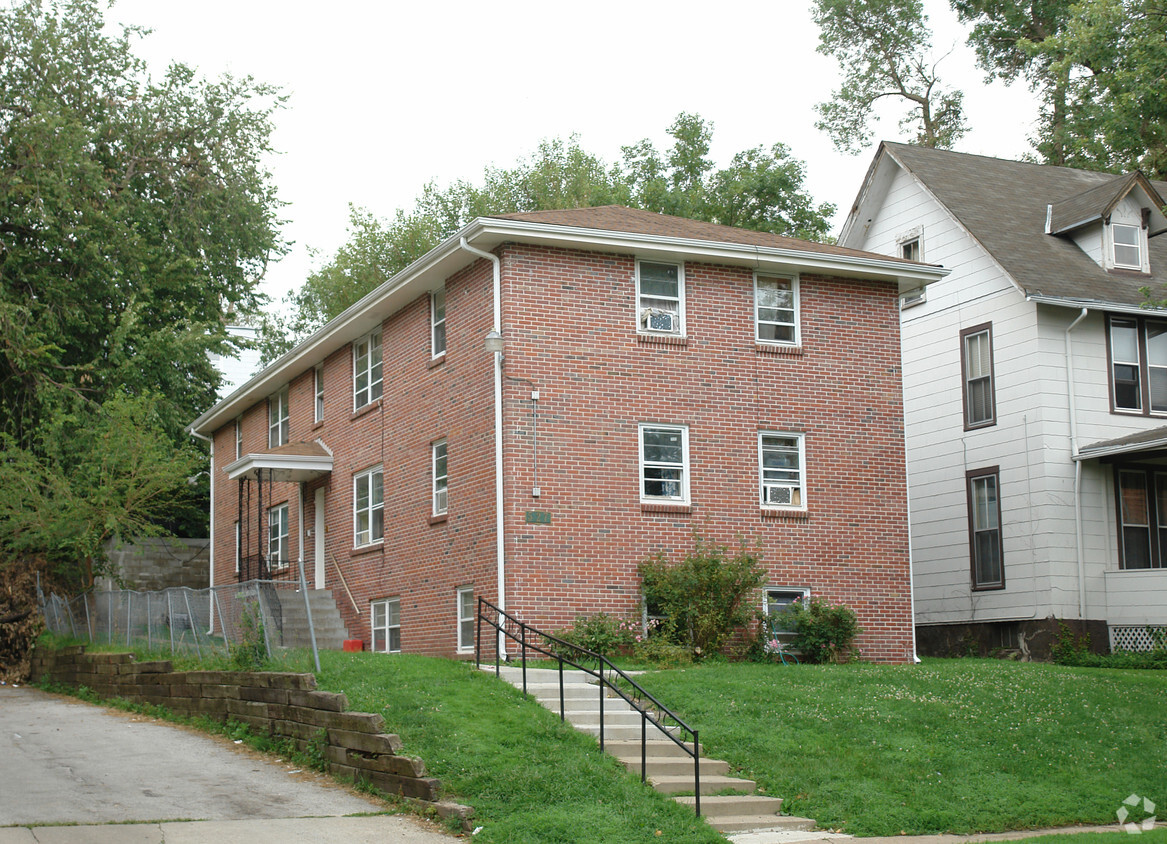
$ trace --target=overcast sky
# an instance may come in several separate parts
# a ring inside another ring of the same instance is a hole
[[[278,116],[274,142],[280,153],[271,163],[294,251],[269,271],[263,288],[278,301],[345,241],[349,202],[389,217],[398,207],[409,207],[427,181],[479,180],[486,165],[505,167],[534,150],[540,140],[578,134],[583,147],[611,163],[620,158],[620,147],[648,137],[662,150],[668,146],[667,128],[682,110],[714,122],[713,157],[722,166],[741,149],[782,142],[807,166],[807,187],[817,201],[837,204],[836,231],[860,184],[874,150],[855,157],[840,155],[815,125],[813,106],[839,84],[834,62],[816,53],[817,35],[806,0],[659,2],[592,0],[588,3],[443,1],[424,3],[270,0],[119,0],[108,19],[154,29],[136,50],[161,72],[170,60],[181,61],[212,77],[228,71],[280,86],[291,98]],[[987,86],[955,17],[944,0],[925,0],[939,50],[955,49],[940,66],[942,78],[964,89],[970,132],[957,147],[961,151],[1016,158],[1029,151],[1035,111],[1034,99],[1024,84]],[[880,122],[879,137],[899,139],[895,117]]]

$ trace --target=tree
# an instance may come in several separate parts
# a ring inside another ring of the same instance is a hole
[[[580,147],[578,138],[542,141],[535,153],[508,169],[487,168],[481,187],[460,180],[444,190],[429,182],[411,211],[398,210],[392,220],[382,220],[366,209],[350,208],[349,239],[321,268],[312,273],[299,290],[288,297],[290,317],[269,316],[264,331],[264,359],[270,361],[380,285],[475,217],[490,214],[600,206],[617,204],[808,239],[826,238],[834,205],[816,205],[804,189],[805,167],[781,144],[739,152],[725,169],[717,170],[709,157],[713,126],[696,115],[680,114],[668,132],[675,142],[663,157],[647,139],[623,148],[623,163],[611,166]]]
[[[980,65],[994,76],[1011,82],[1023,75],[1042,97],[1043,106],[1033,143],[1044,163],[1114,171],[1140,169],[1153,178],[1167,178],[1167,5],[1157,0],[950,0],[962,20],[973,25],[970,40],[976,48]]]
[[[246,79],[200,80],[185,65],[173,64],[162,79],[153,81],[131,47],[141,31],[130,27],[108,36],[98,0],[26,1],[0,11],[0,312],[0,428],[23,448],[41,449],[39,433],[55,415],[92,411],[113,394],[154,396],[160,421],[176,444],[186,439],[182,427],[212,402],[218,378],[207,353],[229,351],[233,342],[224,331],[227,314],[254,312],[262,302],[256,287],[268,260],[282,250],[277,217],[279,204],[261,159],[270,151],[271,116],[282,101],[275,90]]]
[[[821,118],[815,126],[826,132],[839,150],[855,155],[872,142],[876,105],[887,99],[907,101],[908,111],[899,124],[901,131],[914,131],[916,143],[927,147],[950,148],[967,130],[962,111],[962,91],[944,88],[936,70],[940,60],[930,58],[931,38],[921,0],[815,0],[813,16],[821,31],[818,52],[838,59],[843,73],[843,83],[830,100],[815,107]]]

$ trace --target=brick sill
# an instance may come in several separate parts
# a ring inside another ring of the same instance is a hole
[[[759,354],[763,354],[787,357],[802,357],[804,353],[802,345],[789,345],[755,342],[755,352]]]
[[[367,414],[380,409],[382,401],[383,399],[379,398],[358,409],[351,414],[350,421],[355,420]]]
[[[443,365],[446,360],[446,354],[444,351],[441,355],[431,358],[427,365],[427,369],[435,369]]]
[[[350,552],[350,556],[354,557],[361,556],[383,550],[384,544],[383,540],[380,540],[365,546],[354,547]]]
[[[431,515],[428,519],[428,524],[433,525],[442,524],[448,521],[448,514],[443,514],[439,515]]]
[[[641,502],[640,507],[642,512],[647,513],[657,513],[679,515],[686,515],[692,513],[692,505],[676,503],[655,503]]]
[[[658,345],[677,346],[684,347],[688,345],[688,336],[666,335],[660,335],[637,333],[637,342],[642,345]]]
[[[790,510],[767,508],[762,508],[760,511],[762,520],[776,520],[802,522],[809,522],[809,513],[804,510]]]

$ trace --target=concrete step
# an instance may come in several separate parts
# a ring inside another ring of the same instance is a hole
[[[641,713],[626,709],[612,709],[606,706],[603,713],[603,720],[606,726],[634,726],[639,727],[644,719]],[[568,709],[563,716],[574,725],[580,728],[598,726],[600,722],[600,710],[574,710]],[[647,727],[651,732],[654,728],[650,721]]]
[[[708,818],[750,815],[770,815],[772,820],[777,818],[783,802],[781,798],[752,794],[726,795],[713,795],[707,796],[703,794],[701,802],[702,815]],[[674,801],[690,807],[694,807],[695,797],[691,795],[674,797]]]
[[[768,815],[744,815],[738,816],[708,817],[707,822],[717,830],[724,833],[737,833],[753,831],[806,831],[814,829],[816,822],[810,819],[790,816]],[[702,806],[704,810],[704,801]]]
[[[692,779],[694,768],[693,760],[686,756],[675,756],[657,757],[647,756],[646,767],[648,776],[654,779],[665,776],[687,776]],[[729,771],[729,763],[720,760],[702,758],[700,762],[700,770],[702,778],[709,776],[724,775]],[[638,753],[634,758],[617,756],[616,758],[630,771],[639,774],[641,769],[641,759]]]
[[[641,729],[640,725],[632,726],[627,725],[619,726],[605,725],[604,736],[606,750],[610,742],[630,741],[634,740],[638,742],[641,737]],[[573,725],[582,732],[588,733],[594,736],[599,736],[599,726],[583,726]],[[648,741],[658,740],[667,742],[667,739],[654,739],[654,736],[661,736],[660,732],[654,727],[650,725],[647,731]]]
[[[712,795],[730,791],[741,794],[752,794],[756,788],[756,783],[751,780],[721,775],[707,777],[701,776],[700,791],[701,795]],[[694,783],[691,770],[687,775],[666,775],[650,777],[650,781],[657,792],[664,794],[676,794],[682,792],[692,792]]]
[[[678,757],[688,760],[691,766],[692,759],[688,752],[669,739],[663,738],[655,740],[650,739],[647,743],[646,751],[647,755],[654,758],[667,757]],[[618,757],[639,759],[641,742],[638,735],[634,740],[605,740],[606,751]],[[692,749],[691,743],[686,743],[687,748]]]

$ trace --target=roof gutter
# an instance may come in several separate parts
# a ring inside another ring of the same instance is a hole
[[[1163,314],[1165,309],[1151,308],[1134,305],[1091,300],[1092,301],[1070,299],[1038,294],[1026,294],[1026,301],[1053,306],[1083,310],[1103,310],[1107,312],[1134,315]]]
[[[496,541],[497,605],[500,611],[506,611],[505,533],[503,471],[502,350],[494,349],[493,355],[494,431],[495,502],[496,516]],[[501,336],[501,277],[500,260],[496,255],[471,246],[465,236],[459,236],[458,247],[476,256],[488,260],[492,263],[493,281],[492,287],[493,309],[492,334]],[[505,637],[500,629],[498,637],[498,654],[503,660],[507,657]]]

